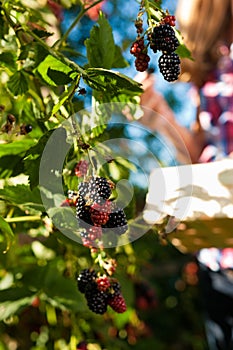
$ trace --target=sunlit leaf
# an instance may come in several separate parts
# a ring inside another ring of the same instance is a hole
[[[124,68],[128,66],[129,66],[129,64],[125,58],[124,58],[122,54],[121,49],[118,45],[115,45],[114,59],[112,65],[111,69],[112,68]]]
[[[44,209],[42,205],[40,194],[40,192],[38,188],[33,189],[35,190],[30,190],[30,187],[26,185],[17,185],[15,186],[6,186],[2,189],[0,189],[0,198],[14,205],[19,207],[23,210],[30,210],[30,208],[34,210],[36,210],[43,211]]]
[[[8,251],[14,239],[14,234],[9,224],[0,216],[0,233],[4,235],[5,236],[6,244],[5,252]]]
[[[18,155],[22,153],[23,154],[32,146],[36,143],[36,141],[32,139],[23,139],[25,140],[16,141],[9,143],[1,144],[0,151],[0,157],[8,155]]]
[[[101,68],[88,68],[86,71],[87,75],[84,78],[87,84],[95,90],[100,91],[108,91],[111,95],[116,95],[127,91],[130,94],[138,94],[142,93],[141,85],[132,79],[118,72],[113,72],[113,71]]]
[[[71,68],[59,60],[54,57],[50,55],[49,55],[37,66],[36,70],[40,75],[46,83],[52,86],[64,85],[71,81],[77,74],[75,71],[74,74]],[[71,73],[73,73],[73,76],[71,78]]]
[[[12,94],[16,96],[18,95],[22,95],[28,91],[28,78],[26,74],[23,70],[22,70],[15,72],[10,78],[7,84],[8,89],[10,90]]]
[[[0,303],[0,321],[6,320],[8,318],[13,315],[17,314],[23,308],[31,304],[32,301],[34,297],[33,295],[29,296],[24,298],[11,301],[7,301]],[[0,296],[1,298],[1,294]]]
[[[4,66],[8,68],[12,71],[15,71],[16,67],[16,54],[8,51],[9,52],[4,52],[0,54],[0,60],[1,66]]]
[[[90,33],[90,38],[85,40],[85,44],[87,48],[87,56],[90,67],[100,67],[110,69],[114,60],[115,49],[115,45],[112,32],[112,29],[109,23],[102,13],[100,15],[97,24],[92,29]]]

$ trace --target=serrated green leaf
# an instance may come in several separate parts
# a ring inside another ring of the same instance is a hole
[[[73,78],[74,79],[77,74],[76,72],[73,72],[71,68],[59,60],[54,57],[50,55],[49,55],[37,66],[36,70],[46,83],[52,86],[55,86],[67,84],[67,80],[68,81],[70,82]],[[71,78],[71,73],[73,73],[73,75]],[[65,75],[66,79],[63,79]],[[62,75],[62,80],[61,78]],[[59,80],[61,79],[62,81]]]
[[[5,236],[6,242],[6,246],[5,251],[6,253],[9,249],[14,239],[14,235],[12,230],[9,224],[5,221],[3,217],[0,216],[0,232]]]
[[[115,45],[112,32],[112,29],[109,23],[102,13],[101,13],[98,20],[96,25],[92,28],[90,34],[90,38],[85,40],[85,44],[87,49],[87,56],[90,67],[100,67],[108,69],[112,68],[112,64],[114,60],[115,49]]]
[[[1,157],[0,168],[0,178],[3,179],[16,176],[23,172],[23,168],[22,157],[21,157],[17,155],[9,155]]]
[[[53,33],[50,33],[45,30],[41,30],[36,28],[34,29],[33,30],[34,34],[35,34],[40,38],[46,38],[53,35]]]
[[[16,65],[16,59],[17,57],[15,53],[11,52],[2,52],[4,53],[0,54],[0,60],[1,66],[4,66],[8,68],[12,71],[15,71],[17,66]]]
[[[15,314],[19,313],[22,308],[27,306],[30,305],[34,297],[34,293],[29,290],[26,287],[22,286],[24,287],[19,287],[11,288],[3,290],[0,291],[0,321],[4,320]]]
[[[125,58],[123,57],[121,49],[118,45],[115,45],[114,59],[112,64],[111,68],[124,68],[129,66],[129,64]]]
[[[149,1],[148,3],[149,7],[153,7],[159,10],[161,10],[161,8],[162,0],[157,0],[155,1]]]
[[[44,208],[41,201],[40,192],[38,188],[32,189],[31,191],[29,186],[25,185],[18,185],[14,186],[6,186],[2,189],[0,189],[0,198],[16,206],[17,206],[22,210],[26,210],[26,209],[30,211],[30,209],[34,211],[44,211]]]
[[[83,77],[89,86],[95,90],[104,92],[106,91],[114,96],[127,91],[130,95],[141,94],[143,91],[141,85],[132,79],[118,72],[113,72],[113,71],[101,68],[89,68],[86,70],[87,76]]]
[[[31,296],[20,299],[12,301],[6,301],[2,303],[0,303],[0,321],[1,321],[5,320],[11,316],[16,314],[20,312],[21,309],[31,304],[32,301],[34,297],[33,295]]]
[[[35,63],[35,67],[37,67],[40,63],[44,61],[44,60],[49,54],[49,53],[43,46],[38,43],[34,43],[34,48],[35,58],[34,56]]]
[[[24,166],[25,174],[29,175],[30,188],[32,189],[39,185],[39,170],[41,157],[36,157],[38,158],[32,158],[25,160],[24,161]]]
[[[36,143],[36,141],[32,139],[24,139],[20,141],[15,141],[11,143],[9,143],[1,144],[0,151],[0,157],[8,155],[18,155],[22,154],[22,157],[28,149]]]
[[[29,87],[28,84],[28,79],[26,73],[22,70],[15,72],[10,78],[7,84],[8,89],[9,89],[14,96],[22,95],[26,93],[27,92]]]
[[[30,188],[32,189],[36,187],[39,183],[39,170],[42,153],[47,142],[53,131],[54,130],[50,130],[42,136],[34,146],[30,148],[30,149],[26,154],[24,160],[25,174],[29,175]]]
[[[81,311],[85,310],[85,304],[83,303],[83,299],[81,294],[78,290],[74,281],[67,278],[62,275],[58,270],[56,261],[52,261],[48,266],[45,277],[43,283],[43,289],[46,294],[49,298],[51,304],[62,309],[70,309],[73,311]]]
[[[178,47],[175,52],[179,55],[179,57],[183,58],[187,58],[193,60],[193,59],[192,55],[190,51],[184,43],[182,35],[178,29],[174,28],[175,33],[180,45]]]
[[[67,74],[61,71],[52,69],[53,68],[48,68],[47,74],[50,79],[51,77],[51,79],[55,84],[59,86],[60,85],[65,85],[71,82],[72,80],[72,78]]]
[[[61,107],[69,98],[74,91],[76,84],[76,82],[72,82],[74,83],[70,85],[67,90],[63,92],[59,98],[57,103],[54,106],[52,110],[52,115],[58,112]]]
[[[191,53],[187,47],[183,44],[180,44],[178,48],[177,48],[175,52],[177,53],[180,58],[187,58],[191,60],[193,60],[192,54]]]

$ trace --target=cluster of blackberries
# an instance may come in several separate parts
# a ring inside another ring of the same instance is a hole
[[[133,43],[130,50],[130,53],[136,57],[135,64],[136,70],[142,72],[146,70],[147,70],[150,59],[150,58],[147,53],[147,48],[145,47],[144,40],[143,38],[140,38]]]
[[[179,42],[175,35],[175,33],[172,27],[169,23],[163,23],[153,28],[152,34],[148,38],[150,42],[150,46],[152,50],[156,53],[158,51],[162,51],[162,55],[159,60],[159,69],[165,80],[169,81],[169,82],[177,80],[180,73],[180,60],[178,55],[174,51],[179,47]]]
[[[87,304],[90,310],[97,314],[104,314],[107,310],[108,304],[116,313],[122,313],[126,311],[126,305],[125,300],[121,292],[121,288],[119,282],[115,279],[109,277],[105,275],[98,276],[95,270],[85,269],[80,272],[77,278],[77,283],[79,291],[84,294],[87,301]]]
[[[92,176],[79,184],[76,201],[76,216],[78,220],[79,226],[81,229],[81,235],[82,241],[85,246],[92,247],[101,242],[102,233],[106,233],[110,230],[119,235],[120,235],[126,232],[128,228],[126,216],[123,209],[116,206],[115,202],[108,200],[112,193],[112,189],[116,186],[110,180],[103,177]]]

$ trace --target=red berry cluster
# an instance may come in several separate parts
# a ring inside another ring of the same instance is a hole
[[[169,24],[171,26],[175,26],[175,23],[176,19],[174,15],[166,15],[163,19],[162,23],[167,24]]]
[[[113,201],[110,201],[109,198],[115,185],[109,180],[103,177],[92,176],[79,184],[78,191],[78,195],[76,203],[76,216],[78,220],[79,227],[81,231],[80,235],[84,246],[91,248],[96,247],[102,248],[102,240],[101,242],[102,233],[106,233],[110,230],[119,235],[125,233],[128,229],[126,216],[122,208],[118,208]]]
[[[97,203],[94,203],[90,208],[90,215],[91,219],[95,226],[101,226],[105,225],[108,221],[109,219],[109,215],[111,211],[111,202],[108,200],[106,200],[102,205]]]
[[[136,57],[135,64],[136,70],[141,72],[145,71],[148,67],[148,66],[150,59],[150,58],[147,53],[147,49],[145,46],[143,37],[139,39],[137,39],[132,45],[130,51],[130,53]]]
[[[109,277],[106,275],[97,275],[96,270],[85,269],[80,272],[77,278],[77,284],[79,291],[85,295],[89,309],[95,313],[100,314],[104,314],[107,310],[108,304],[116,313],[121,313],[125,312],[127,308],[125,300],[121,292],[121,287],[117,279]]]
[[[80,160],[76,165],[74,171],[76,176],[78,177],[82,177],[86,175],[87,173],[87,172],[89,165],[87,161],[85,160]]]

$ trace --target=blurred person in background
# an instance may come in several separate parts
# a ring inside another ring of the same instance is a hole
[[[192,95],[195,101],[197,114],[195,122],[189,129],[181,125],[177,121],[174,113],[162,95],[155,90],[155,76],[146,72],[138,74],[135,79],[143,84],[144,92],[141,97],[141,105],[146,107],[144,115],[140,120],[144,125],[165,135],[176,145],[178,159],[182,163],[204,163],[220,159],[233,154],[233,0],[178,0],[176,18],[185,43],[195,60],[183,59],[181,63],[181,73],[180,80],[192,84]],[[233,350],[233,248],[218,249],[214,248],[202,249],[196,254],[199,267],[199,284],[204,306],[206,333],[210,350]],[[190,158],[183,151],[177,133],[182,138],[189,152]],[[152,110],[163,117],[157,119],[155,113],[151,113]],[[183,98],[190,98],[188,94]]]

